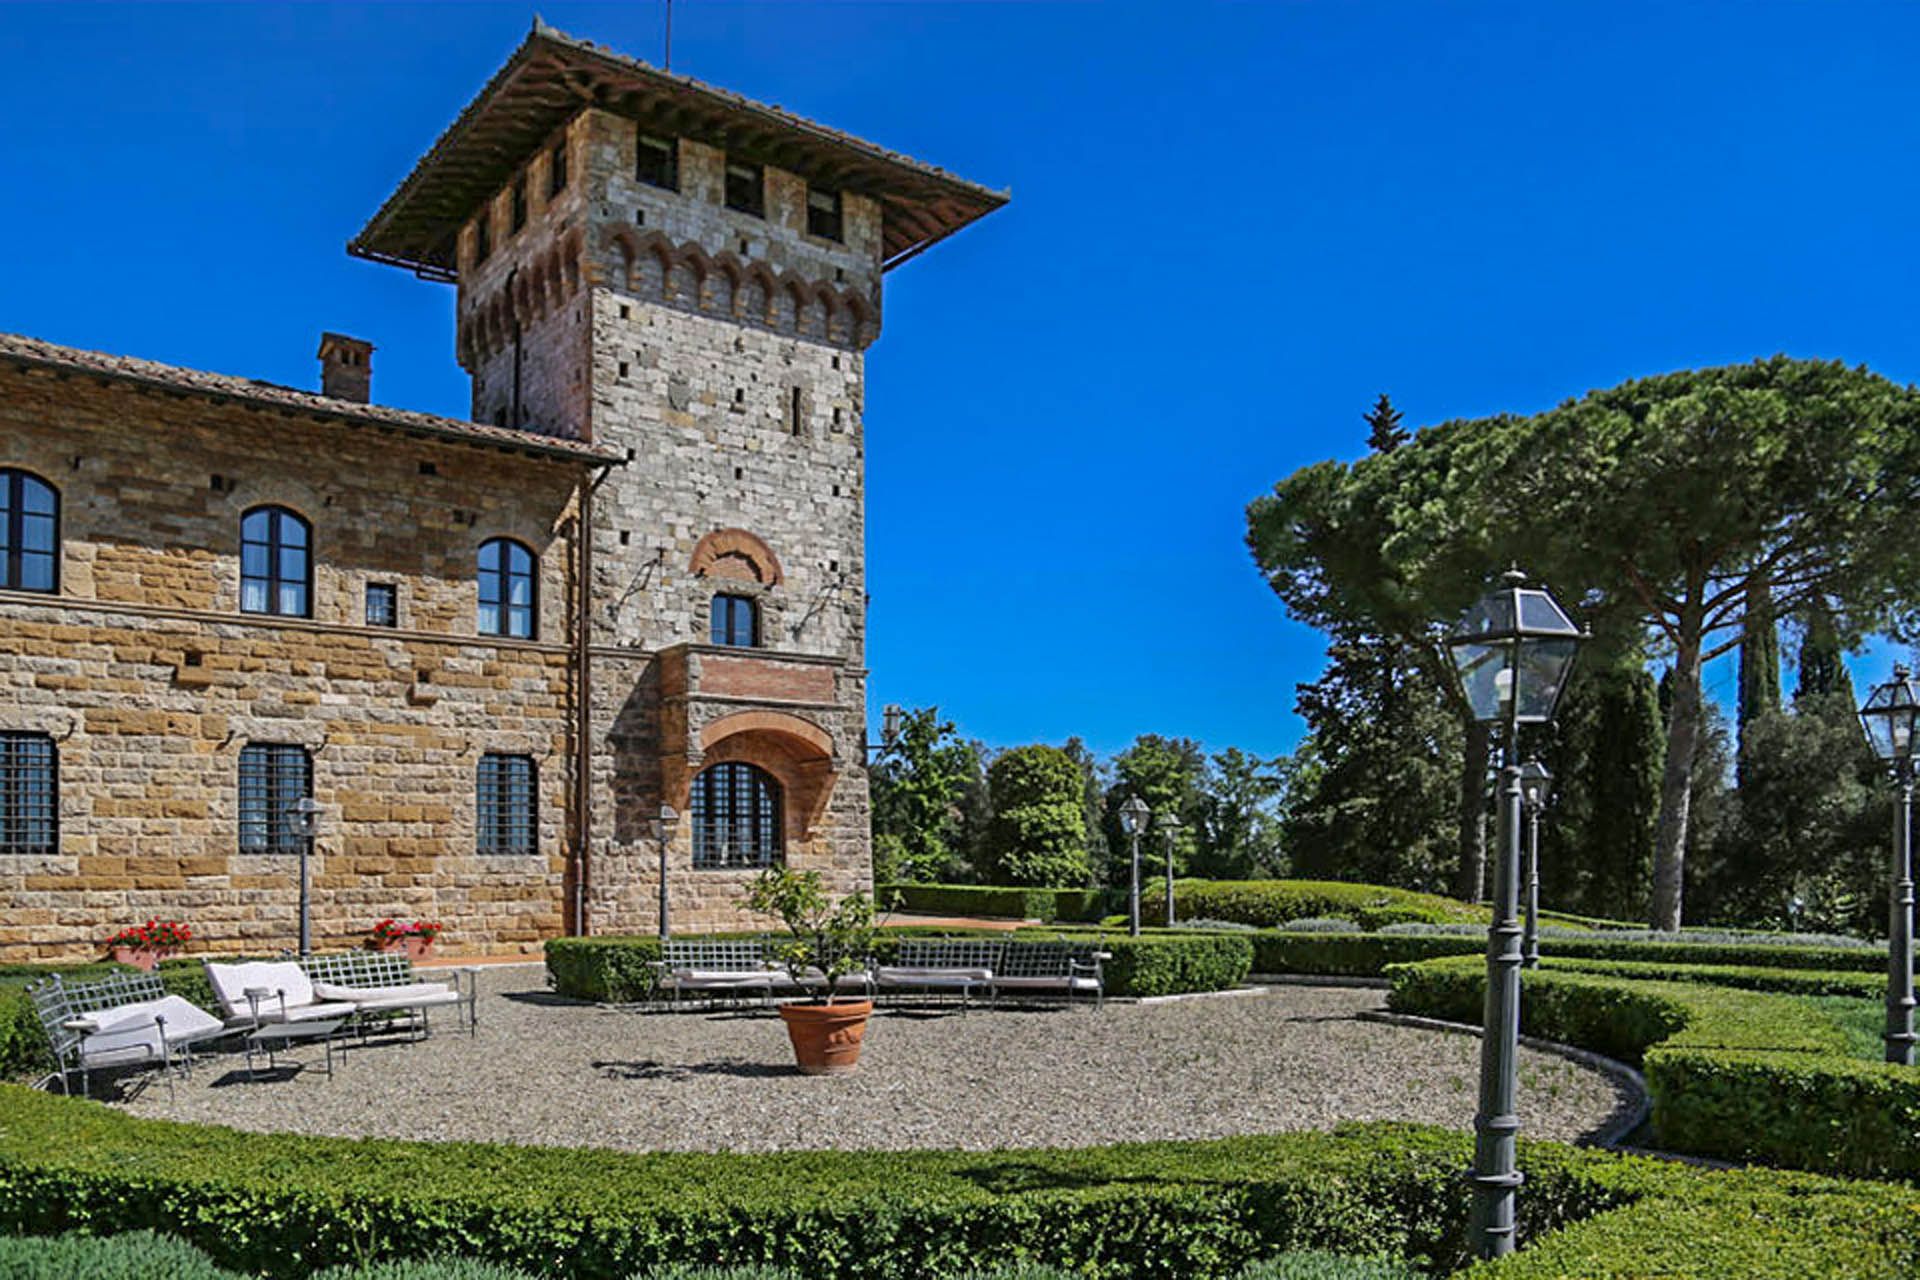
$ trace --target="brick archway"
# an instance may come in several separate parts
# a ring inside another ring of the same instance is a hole
[[[773,775],[785,794],[785,837],[789,850],[803,846],[824,813],[838,777],[833,738],[825,729],[795,714],[766,710],[740,710],[708,724],[699,734],[697,763],[669,761],[668,780],[669,801],[684,811],[688,806],[692,778],[709,765],[736,761],[753,764]]]
[[[754,582],[764,586],[777,586],[783,581],[783,571],[772,549],[758,536],[744,529],[730,528],[713,531],[704,536],[696,546],[689,563],[690,570],[695,576],[728,578]]]

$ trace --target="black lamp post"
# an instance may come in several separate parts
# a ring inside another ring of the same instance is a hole
[[[1137,793],[1121,805],[1119,815],[1122,830],[1129,837],[1131,858],[1129,934],[1136,937],[1141,934],[1141,877],[1140,836],[1147,829],[1151,816],[1151,809]]]
[[[1177,834],[1183,825],[1177,814],[1170,810],[1159,817],[1157,825],[1164,836],[1165,878],[1165,902],[1164,925],[1171,929],[1175,924],[1175,909],[1174,888],[1175,870],[1174,865]]]
[[[310,885],[310,861],[317,835],[321,806],[309,796],[294,801],[287,809],[287,820],[292,831],[299,839],[298,947],[301,957],[311,954]]]
[[[1885,1058],[1888,1063],[1910,1066],[1915,1064],[1913,927],[1915,899],[1911,849],[1911,812],[1914,787],[1916,735],[1920,733],[1920,699],[1906,666],[1896,665],[1891,679],[1873,690],[1859,712],[1870,743],[1877,757],[1888,766],[1893,778],[1895,794],[1890,884],[1889,929],[1889,977],[1886,1003]]]
[[[1527,761],[1521,768],[1522,795],[1528,828],[1525,881],[1525,920],[1523,942],[1524,968],[1538,968],[1540,959],[1538,919],[1539,903],[1539,849],[1541,817],[1551,798],[1551,773],[1543,763],[1536,759]]]
[[[668,859],[671,835],[678,819],[678,812],[669,804],[663,802],[658,809],[653,825],[658,845],[659,858],[658,889],[659,902],[658,911],[658,939],[664,945],[670,937]]]
[[[1445,640],[1466,700],[1476,720],[1500,728],[1502,753],[1499,817],[1499,846],[1487,956],[1487,982],[1475,1151],[1473,1234],[1480,1257],[1503,1257],[1515,1248],[1515,1205],[1522,1178],[1517,1169],[1515,1104],[1523,930],[1518,915],[1522,773],[1518,750],[1519,725],[1550,720],[1584,635],[1545,590],[1527,586],[1527,579],[1516,568],[1475,604]]]

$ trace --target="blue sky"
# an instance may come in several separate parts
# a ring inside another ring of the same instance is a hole
[[[1634,375],[1773,354],[1844,358],[1913,381],[1920,173],[1910,57],[1920,42],[1920,7],[1879,4],[741,4],[680,0],[674,11],[674,67],[1014,192],[1012,206],[890,275],[886,333],[870,353],[868,403],[872,702],[939,703],[969,734],[999,745],[1080,735],[1107,751],[1148,730],[1273,754],[1295,743],[1294,686],[1319,671],[1320,638],[1286,621],[1242,547],[1244,504],[1300,464],[1362,452],[1361,412],[1384,389],[1416,424],[1501,410],[1528,411]],[[378,342],[375,394],[382,402],[463,415],[466,383],[453,359],[451,291],[344,256],[342,246],[524,35],[533,10],[523,5],[7,5],[0,26],[2,330],[308,386],[318,331],[334,327]],[[661,5],[547,3],[542,16],[570,32],[657,61]],[[1857,673],[1884,676],[1882,652]]]

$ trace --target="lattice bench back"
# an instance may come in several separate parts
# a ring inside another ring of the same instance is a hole
[[[1063,942],[1011,942],[1005,944],[1000,961],[994,968],[996,978],[1065,978],[1072,972],[1074,956],[1068,944]]]
[[[411,959],[403,953],[360,951],[314,954],[302,958],[299,963],[310,980],[344,987],[365,988],[405,986],[416,981]]]
[[[757,940],[710,940],[706,941],[670,941],[665,944],[663,959],[666,969],[748,973],[766,970],[770,967],[765,944]]]
[[[158,976],[152,973],[116,973],[103,978],[77,983],[67,983],[59,973],[29,985],[27,991],[57,1059],[64,1063],[69,1052],[87,1033],[62,1026],[69,1020],[88,1013],[130,1004],[163,999],[168,993]]]
[[[910,939],[900,941],[895,965],[906,968],[945,969],[986,969],[998,972],[1004,945],[1001,941],[977,939],[948,940]]]

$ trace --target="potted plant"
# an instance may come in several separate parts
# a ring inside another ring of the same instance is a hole
[[[145,924],[124,929],[107,940],[106,946],[115,962],[132,966],[151,973],[161,961],[177,953],[191,938],[191,929],[182,923],[150,920]]]
[[[764,870],[751,887],[748,902],[751,910],[780,918],[790,937],[773,948],[774,957],[798,988],[809,993],[804,999],[782,1003],[778,1010],[786,1025],[800,1072],[811,1075],[849,1073],[856,1069],[866,1026],[873,1008],[871,999],[840,999],[841,981],[866,968],[876,932],[875,905],[869,894],[854,893],[832,903],[817,871],[795,872],[782,866]]]
[[[371,932],[370,945],[372,949],[385,953],[401,952],[407,955],[410,960],[418,961],[430,957],[435,939],[444,931],[445,926],[440,922],[418,921],[407,923],[388,918],[377,923]]]

